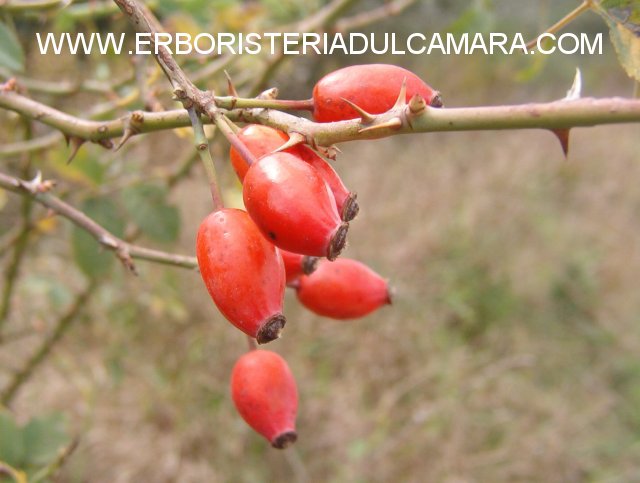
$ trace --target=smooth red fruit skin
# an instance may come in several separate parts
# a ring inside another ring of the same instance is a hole
[[[331,122],[358,118],[359,114],[342,99],[345,98],[371,114],[381,114],[392,108],[396,101],[404,78],[406,78],[407,94],[406,101],[410,100],[413,95],[418,94],[424,98],[427,104],[438,107],[442,105],[439,93],[433,89],[412,72],[398,66],[385,64],[367,64],[351,66],[337,70],[325,76],[316,83],[313,92],[314,105],[313,118],[318,122]]]
[[[308,147],[303,145],[296,145],[284,151],[290,153],[300,158],[316,168],[328,185],[334,196],[337,208],[343,220],[348,221],[354,218],[358,211],[358,207],[355,200],[356,195],[348,190],[337,173],[330,164]],[[247,147],[252,154],[257,158],[270,154],[284,144],[290,138],[286,133],[268,126],[252,124],[244,127],[237,134],[239,138]],[[230,151],[230,157],[233,167],[241,183],[249,167],[246,161],[232,145]]]
[[[341,258],[333,262],[321,260],[315,272],[310,275],[300,277],[297,289],[297,297],[304,306],[316,314],[337,319],[352,319],[362,317],[391,302],[390,291],[386,280],[362,263],[352,259]]]
[[[280,250],[280,253],[284,262],[286,277],[286,283],[289,284],[293,282],[302,275],[312,273],[317,266],[318,258],[294,253],[284,250]]]
[[[231,386],[232,398],[237,409],[244,420],[257,432],[265,437],[275,448],[282,449],[293,443],[297,438],[295,430],[295,425],[298,403],[298,395],[295,380],[285,360],[274,352],[263,350],[253,350],[243,355],[236,363],[233,369],[231,379]]]
[[[348,223],[343,223],[338,214],[333,195],[325,182],[316,169],[292,154],[279,152],[261,158],[250,167],[244,179],[243,196],[245,206],[249,214],[266,238],[281,249],[305,255],[335,259],[344,247]]]
[[[196,250],[199,269],[208,291],[219,310],[232,324],[261,343],[268,342],[278,337],[285,322],[282,312],[285,286],[285,271],[283,261],[277,249],[265,239],[247,213],[241,210],[226,208],[209,214],[201,224],[197,235]]]

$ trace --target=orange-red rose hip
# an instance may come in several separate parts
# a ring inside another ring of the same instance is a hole
[[[359,114],[343,99],[350,101],[371,114],[381,114],[392,108],[399,95],[403,80],[406,79],[406,101],[410,100],[416,93],[422,96],[427,104],[433,107],[442,107],[442,100],[439,93],[433,89],[412,72],[394,65],[382,64],[364,64],[351,66],[337,70],[327,75],[318,81],[313,90],[314,107],[313,116],[317,122],[331,122],[358,118]]]
[[[362,317],[391,302],[390,291],[386,280],[362,263],[351,259],[341,258],[333,262],[321,260],[316,270],[310,275],[300,277],[297,287],[297,297],[304,306],[315,313],[336,319],[352,319]]]
[[[261,158],[251,165],[244,178],[243,191],[244,202],[248,212],[265,237],[281,249],[305,255],[335,259],[345,246],[348,223],[342,221],[337,211],[333,194],[317,170],[294,155],[284,152],[279,152]]]
[[[297,437],[295,426],[298,402],[298,395],[295,380],[285,360],[274,352],[263,350],[253,350],[243,355],[236,363],[233,369],[231,379],[231,390],[234,403],[242,418],[257,432],[266,438],[275,448],[282,449],[296,441]]]
[[[344,221],[350,221],[357,215],[359,208],[356,198],[356,194],[349,191],[344,184],[337,173],[330,164],[308,147],[304,145],[296,145],[284,151],[290,153],[305,161],[314,167],[327,183],[334,196],[338,211]],[[242,128],[238,133],[238,137],[247,147],[252,154],[257,158],[270,154],[283,145],[289,138],[286,133],[268,126],[251,124]],[[246,161],[232,145],[230,149],[230,157],[234,170],[242,182],[249,167]]]
[[[285,318],[282,314],[285,284],[285,273],[283,261],[277,249],[265,239],[247,213],[241,210],[225,208],[212,213],[201,223],[197,236],[196,251],[199,268],[208,291],[219,310],[232,324],[261,343],[266,343],[278,337],[285,323]]]

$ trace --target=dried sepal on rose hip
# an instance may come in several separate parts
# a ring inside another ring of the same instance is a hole
[[[294,155],[284,152],[279,152],[262,157],[251,165],[246,174],[243,183],[243,198],[247,211],[265,237],[278,247],[288,251],[305,255],[335,259],[345,247],[348,223],[342,221],[337,211],[334,197],[327,184],[314,167]]]
[[[381,114],[393,108],[402,87],[403,81],[406,81],[406,103],[416,94],[420,96],[432,107],[442,107],[442,99],[439,92],[432,88],[412,72],[398,66],[385,64],[366,64],[351,66],[337,70],[325,76],[316,83],[313,92],[314,107],[313,116],[317,122],[330,122],[354,119],[361,117],[360,113],[349,104],[345,99],[370,114]]]
[[[231,374],[231,386],[232,398],[237,409],[242,418],[257,432],[266,438],[274,448],[283,449],[296,441],[297,437],[295,426],[298,403],[298,395],[296,383],[287,363],[283,358],[274,352],[263,350],[254,350],[244,354],[236,363]]]
[[[238,209],[225,208],[214,212],[207,216],[201,224],[197,236],[196,250],[199,269],[207,290],[221,313],[235,326],[262,344],[278,338],[286,320],[282,313],[285,287],[285,272],[283,260],[276,247],[267,241],[246,212]]]
[[[353,319],[365,316],[385,305],[391,303],[391,292],[387,281],[364,264],[356,260],[345,258],[341,258],[333,262],[325,260],[320,261],[316,270],[310,275],[301,276],[296,285],[296,293],[299,300],[306,308],[319,315],[337,319]]]
[[[344,221],[351,221],[357,214],[359,210],[356,194],[349,191],[331,165],[307,146],[300,144],[284,150],[305,161],[315,168],[327,183],[334,196],[337,209]],[[244,127],[237,133],[238,137],[255,157],[259,158],[272,153],[283,146],[290,139],[286,133],[268,126],[251,124]],[[242,182],[249,167],[248,163],[232,145],[230,149],[230,157],[234,170]]]

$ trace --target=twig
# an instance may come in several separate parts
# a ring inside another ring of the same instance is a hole
[[[192,106],[187,110],[191,121],[194,132],[195,147],[199,157],[205,169],[209,184],[214,210],[218,210],[224,207],[222,196],[218,183],[215,167],[211,154],[208,140],[205,134],[202,122],[199,115],[196,113],[196,109]]]
[[[300,22],[296,25],[291,27],[285,27],[281,30],[288,32],[315,32],[322,29],[327,29],[337,21],[343,13],[355,5],[360,0],[333,0],[320,10],[314,15]],[[266,63],[250,89],[250,95],[254,96],[263,91],[271,78],[282,64],[286,58],[282,49]]]
[[[547,34],[553,34],[557,32],[563,28],[574,20],[583,13],[591,8],[592,0],[584,0],[579,6],[560,20],[550,27],[544,32],[525,45],[527,49],[532,49],[536,46],[538,41],[542,35]]]
[[[76,449],[78,446],[80,441],[78,437],[76,437],[66,446],[61,450],[56,458],[50,463],[32,476],[29,483],[38,483],[42,481],[46,481],[53,476],[59,471]]]
[[[386,2],[379,7],[348,17],[342,18],[335,23],[335,29],[339,32],[346,32],[358,29],[396,15],[401,13],[416,2],[416,0],[397,0]]]
[[[197,260],[193,257],[174,254],[130,244],[110,233],[110,232],[80,211],[46,191],[50,189],[51,183],[46,181],[36,183],[22,180],[0,173],[0,187],[25,196],[29,196],[39,203],[49,208],[58,214],[68,219],[76,225],[90,234],[105,248],[113,251],[127,268],[132,271],[136,270],[131,259],[139,259],[162,264],[192,269],[197,268]]]
[[[97,287],[97,282],[93,279],[87,285],[76,297],[73,303],[67,311],[56,323],[51,334],[44,339],[39,347],[29,359],[25,363],[23,367],[16,372],[0,395],[0,402],[7,407],[11,403],[20,387],[30,378],[34,371],[44,360],[48,355],[52,349],[69,329],[74,321],[80,314],[89,300],[91,295]]]

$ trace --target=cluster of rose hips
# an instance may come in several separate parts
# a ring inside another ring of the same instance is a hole
[[[332,166],[312,149],[304,144],[288,145],[289,136],[283,132],[263,125],[247,125],[236,134],[253,158],[248,159],[232,146],[229,158],[243,186],[244,209],[219,208],[204,219],[197,234],[197,258],[203,280],[218,309],[233,325],[262,344],[278,338],[285,323],[283,308],[285,285],[295,289],[297,297],[306,308],[320,315],[338,319],[351,319],[364,316],[391,301],[387,281],[359,261],[337,257],[344,248],[349,224],[359,211],[355,194],[347,189]],[[286,361],[273,351],[250,350],[237,361],[232,372],[231,383],[232,396],[239,413],[251,427],[266,438],[275,448],[284,448],[296,440],[295,423],[298,401],[296,384]],[[316,84],[313,93],[315,122],[331,122],[357,118],[364,112],[380,115],[393,107],[399,92],[406,90],[406,101],[418,94],[429,106],[441,106],[440,95],[412,73],[396,66],[378,64],[348,67],[327,75]]]

